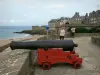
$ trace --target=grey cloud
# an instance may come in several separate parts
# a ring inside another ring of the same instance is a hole
[[[90,12],[90,11],[98,9],[100,6],[100,0],[0,0],[0,18],[1,22],[3,20],[8,20],[6,21],[12,20],[16,21],[16,23],[15,21],[16,25],[23,22],[23,24],[28,24],[26,25],[33,24],[47,24],[48,21],[53,18],[58,18],[62,16],[68,17],[66,16],[71,16],[76,12],[80,12],[80,14],[85,14],[86,12]],[[8,21],[7,24],[9,23]]]

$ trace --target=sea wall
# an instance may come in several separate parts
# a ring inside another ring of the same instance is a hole
[[[0,54],[0,75],[28,75],[34,71],[34,65],[33,64],[35,63],[32,62],[32,58],[34,61],[34,55],[32,55],[33,52],[29,50],[25,50],[27,51],[20,49],[12,51],[10,50],[12,49],[8,48],[6,50],[1,53]],[[32,68],[33,67],[33,70]]]
[[[92,44],[93,43],[97,45],[100,46],[100,36],[95,36],[91,37]]]
[[[75,33],[75,37],[84,37],[84,36],[86,37],[89,36],[87,37],[91,36],[89,37],[96,36],[100,36],[100,33]],[[71,36],[71,34],[70,33],[66,33],[65,37],[68,38],[72,37]]]
[[[9,43],[7,44],[6,44],[2,46],[0,46],[0,52],[1,52],[7,48],[9,47],[10,43]]]
[[[80,36],[100,36],[100,33],[76,33],[75,37],[76,35],[77,37]]]
[[[34,59],[36,56],[36,52],[28,50],[20,49],[14,50],[12,51],[9,46],[9,45],[8,43],[7,48],[5,45],[6,49],[4,50],[3,46],[4,47],[3,45],[2,49],[3,49],[1,53],[0,51],[0,75],[34,75],[34,71],[35,67],[36,59]],[[38,36],[36,39],[35,35],[34,37],[25,39],[21,39],[20,41],[24,41],[29,40],[30,41],[31,40],[35,40],[39,38]],[[17,41],[19,40],[18,38]]]

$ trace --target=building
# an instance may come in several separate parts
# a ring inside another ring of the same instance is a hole
[[[74,13],[73,17],[70,18],[66,17],[62,17],[59,19],[53,19],[48,22],[49,27],[51,27],[51,29],[55,30],[58,26],[59,28],[62,27],[66,27],[67,24],[74,25],[79,25],[83,24],[88,25],[92,25],[97,24],[95,25],[100,25],[100,10],[96,10],[98,11],[89,12],[91,13],[86,13],[85,16],[80,16],[79,12],[75,12],[75,15]]]
[[[88,25],[89,23],[89,16],[87,12],[82,21],[82,24],[84,24]]]
[[[76,12],[72,18],[70,20],[70,24],[82,24],[82,22],[84,18],[84,16],[80,16],[79,13],[80,12]]]
[[[97,20],[97,25],[100,25],[100,10],[97,10],[96,12],[97,18],[96,16]]]
[[[45,26],[32,26],[32,30],[38,30],[45,29]]]
[[[100,25],[100,10],[98,10],[96,11],[90,12],[89,15],[89,24],[94,25]]]
[[[59,19],[61,23],[60,25],[68,23],[70,23],[70,18],[66,17],[62,17]]]
[[[95,24],[96,24],[96,20],[97,20],[96,16],[96,12],[94,11],[90,13],[89,14],[89,24],[92,24],[90,25]]]
[[[66,17],[62,17],[59,19],[53,19],[48,22],[49,27],[52,27],[50,28],[55,29],[55,27],[60,27],[64,26],[68,24],[73,24],[71,25],[76,24],[82,24],[82,22],[84,18],[84,16],[80,16],[79,13],[80,12],[76,12],[74,16],[72,18]]]
[[[50,30],[55,30],[55,28],[57,24],[58,19],[53,19],[48,22],[48,26],[50,27]]]
[[[100,10],[96,10],[98,11],[93,11],[88,14],[87,12],[82,22],[83,24],[92,25],[100,25]]]
[[[57,30],[57,33],[61,27],[62,29],[62,27],[66,29],[66,24],[69,24],[70,22],[70,18],[66,17],[62,17],[59,19],[53,19],[48,22],[48,24],[50,28],[50,30]]]
[[[32,30],[37,29],[40,27],[38,26],[32,26]]]

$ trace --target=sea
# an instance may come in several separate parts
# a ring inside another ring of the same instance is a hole
[[[21,38],[30,37],[32,35],[28,34],[23,34],[13,33],[16,32],[20,32],[24,30],[32,30],[32,26],[0,26],[0,39],[10,39]]]

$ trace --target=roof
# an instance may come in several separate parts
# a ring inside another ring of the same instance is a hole
[[[48,22],[51,23],[58,21],[58,19],[53,19]]]

